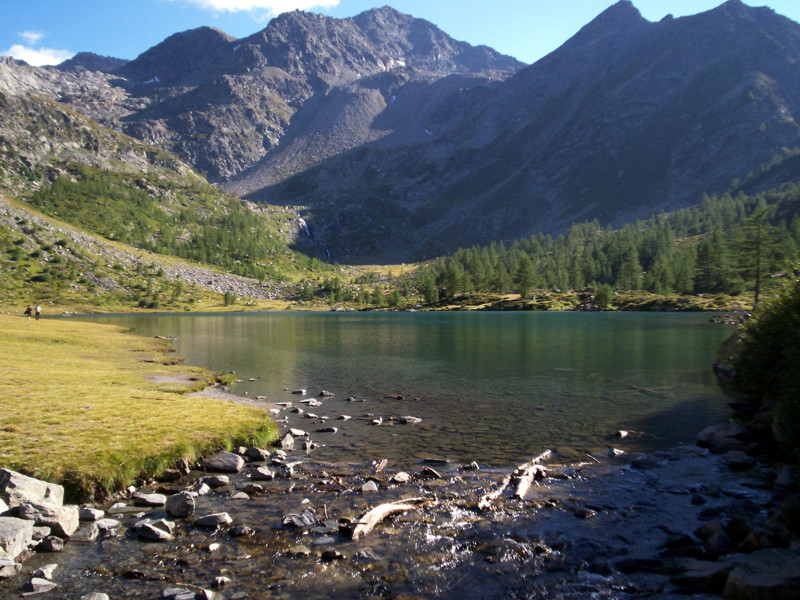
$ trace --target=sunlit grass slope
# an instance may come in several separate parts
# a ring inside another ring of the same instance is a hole
[[[192,388],[201,389],[215,378],[203,369],[184,366],[166,354],[170,348],[166,340],[144,338],[125,333],[121,328],[73,320],[42,319],[38,320],[0,315],[0,467],[11,468],[46,480],[63,482],[73,494],[88,491],[103,493],[129,484],[139,476],[156,475],[179,457],[194,458],[222,447],[243,443],[265,444],[274,439],[276,430],[266,412],[224,401],[186,395]]]

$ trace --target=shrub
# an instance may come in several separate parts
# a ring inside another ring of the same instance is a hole
[[[800,280],[795,276],[789,281],[772,297],[759,304],[754,316],[744,328],[739,355],[735,363],[739,387],[755,401],[764,404],[775,403],[775,413],[781,444],[795,459],[800,458]]]

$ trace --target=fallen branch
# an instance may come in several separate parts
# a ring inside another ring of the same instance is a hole
[[[419,497],[415,498],[404,499],[399,501],[382,504],[368,511],[357,520],[354,525],[351,536],[353,540],[356,540],[372,531],[374,527],[389,516],[394,514],[406,512],[420,508],[434,506],[439,502],[434,498],[430,498]]]
[[[537,464],[551,456],[551,451],[547,450],[534,457],[530,461],[518,466],[515,471],[505,477],[498,488],[491,492],[482,496],[478,503],[478,508],[482,510],[487,510],[491,508],[493,503],[506,489],[513,479],[518,479],[518,486],[515,495],[522,499],[527,492],[536,476],[542,468]]]

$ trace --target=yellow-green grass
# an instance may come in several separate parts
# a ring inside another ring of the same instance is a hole
[[[9,468],[43,479],[64,484],[73,496],[89,492],[100,495],[122,488],[138,478],[156,476],[179,458],[195,459],[216,450],[240,444],[266,444],[275,439],[277,429],[265,411],[215,399],[186,395],[191,391],[202,389],[214,380],[214,376],[201,368],[185,366],[169,354],[168,341],[135,336],[117,327],[67,319],[31,319],[0,314],[0,467]]]

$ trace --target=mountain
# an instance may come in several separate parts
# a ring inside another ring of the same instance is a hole
[[[274,18],[263,30],[239,40],[209,26],[175,34],[131,61],[120,65],[80,55],[58,68],[39,68],[0,58],[0,92],[15,95],[33,93],[88,116],[103,125],[169,151],[225,189],[252,201],[297,208],[307,223],[317,252],[338,261],[399,261],[434,256],[461,246],[562,231],[575,220],[594,219],[614,225],[697,202],[703,193],[761,189],[798,178],[800,133],[795,117],[800,104],[800,26],[766,8],[753,8],[735,0],[694,16],[647,22],[630,1],[622,0],[607,9],[554,52],[529,67],[487,48],[458,42],[428,22],[384,6],[345,20],[297,11]]]

